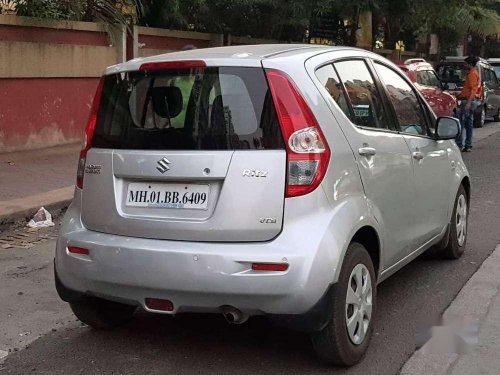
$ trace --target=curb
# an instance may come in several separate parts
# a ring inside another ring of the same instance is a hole
[[[472,348],[472,352],[467,354],[445,353],[433,353],[425,350],[429,348],[429,342],[413,354],[404,365],[400,371],[400,375],[418,375],[422,374],[443,375],[476,374],[498,374],[497,369],[493,370],[489,367],[498,365],[498,362],[488,362],[488,358],[496,355],[498,348],[497,340],[489,338],[483,333],[495,331],[498,337],[498,331],[487,325],[486,319],[500,293],[500,283],[496,275],[500,264],[500,245],[498,245],[491,255],[487,258],[462,289],[443,314],[444,317],[457,317],[479,322],[479,342]],[[492,316],[497,321],[496,316]]]
[[[70,186],[58,189],[22,198],[19,198],[8,201],[0,201],[0,225],[10,224],[23,219],[31,218],[42,206],[49,210],[57,210],[65,208],[70,204],[73,198],[74,190],[74,186]]]

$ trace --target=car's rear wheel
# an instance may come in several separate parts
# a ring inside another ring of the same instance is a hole
[[[322,361],[328,364],[346,366],[350,366],[359,362],[364,356],[368,347],[373,328],[373,319],[376,302],[376,278],[373,263],[370,256],[364,246],[355,242],[350,244],[343,263],[338,282],[334,291],[331,308],[333,309],[332,317],[326,326],[322,330],[311,333],[311,338],[315,352]]]
[[[474,121],[474,127],[478,128],[482,128],[484,126],[485,122],[486,114],[485,108],[482,104],[476,111]]]
[[[450,225],[449,236],[446,247],[442,248],[437,251],[440,256],[446,259],[457,259],[461,257],[465,250],[467,241],[468,221],[468,217],[469,211],[467,194],[462,184],[459,189],[456,197]]]
[[[73,312],[80,321],[96,329],[103,329],[105,330],[112,329],[125,324],[132,319],[132,318],[137,307],[96,298],[90,298],[74,303],[69,303]]]

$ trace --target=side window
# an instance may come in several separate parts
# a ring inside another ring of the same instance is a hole
[[[392,103],[400,128],[402,132],[420,135],[427,135],[425,115],[416,94],[411,87],[401,76],[391,69],[378,63],[375,63],[376,69],[388,93],[389,98]]]
[[[338,76],[333,67],[334,66],[330,64],[322,67],[316,70],[316,75],[318,79],[338,105],[345,114],[352,120],[352,118],[348,104]]]
[[[389,122],[383,107],[383,103],[372,76],[365,62],[361,60],[354,60],[352,61],[342,61],[334,64],[335,67],[348,95],[353,111],[354,116],[353,121],[356,125],[373,128],[388,129]]]

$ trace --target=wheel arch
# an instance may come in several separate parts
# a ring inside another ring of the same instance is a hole
[[[470,180],[468,176],[466,176],[462,179],[461,184],[465,190],[467,195],[467,199],[470,204],[471,194],[471,189]]]
[[[381,245],[379,236],[375,228],[368,225],[366,225],[357,230],[349,243],[355,242],[359,243],[365,247],[369,254],[372,260],[374,267],[377,280],[380,274],[381,268]]]
[[[340,274],[340,271],[343,265],[346,254],[351,243],[356,242],[364,246],[368,252],[373,262],[377,279],[377,281],[383,268],[383,241],[380,235],[376,221],[367,220],[359,223],[355,226],[350,234],[345,237],[345,241],[342,247],[342,251],[338,258],[338,265],[335,272],[333,283],[336,283]]]

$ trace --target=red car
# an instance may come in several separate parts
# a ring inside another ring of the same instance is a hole
[[[436,116],[449,116],[454,117],[454,110],[457,106],[457,102],[455,97],[443,89],[443,85],[432,66],[423,59],[419,58],[406,60],[404,63],[397,64],[400,69],[404,71],[422,94],[429,104]]]

